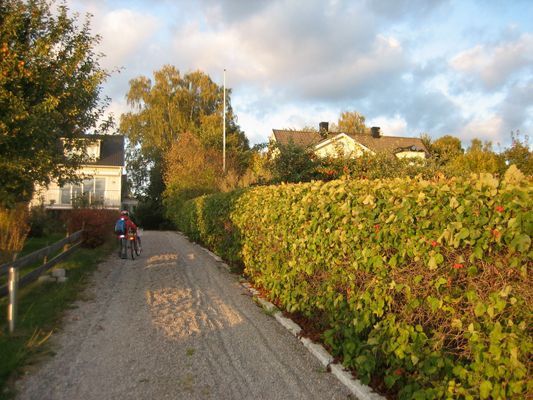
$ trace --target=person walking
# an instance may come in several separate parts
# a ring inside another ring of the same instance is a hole
[[[115,232],[119,237],[120,242],[119,255],[122,258],[127,258],[126,249],[126,239],[125,235],[131,233],[137,235],[137,225],[130,219],[128,210],[122,210],[119,220],[115,223]]]

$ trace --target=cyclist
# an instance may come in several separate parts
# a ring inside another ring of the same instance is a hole
[[[126,210],[122,210],[121,215],[115,226],[115,231],[120,235],[124,235],[130,232],[136,235],[137,233],[137,227],[135,223],[129,218],[129,212]],[[126,249],[122,247],[123,242],[121,241],[120,257],[127,258]],[[119,226],[123,226],[125,229],[118,229]]]

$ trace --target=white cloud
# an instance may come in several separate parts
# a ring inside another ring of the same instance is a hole
[[[380,116],[366,121],[366,126],[376,126],[381,128],[381,133],[385,136],[409,136],[411,137],[418,136],[418,133],[410,132],[407,131],[407,123],[403,117],[399,115],[396,115],[392,117]]]
[[[157,30],[159,23],[158,19],[153,16],[126,9],[118,9],[107,12],[95,21],[94,28],[102,37],[100,45],[100,49],[106,56],[103,61],[105,67],[110,68],[121,67],[127,65],[133,56],[144,51],[144,49]]]
[[[417,136],[422,131],[433,135],[452,134],[467,140],[474,136],[497,141],[508,136],[509,129],[532,130],[532,117],[533,35],[530,28],[520,23],[524,16],[513,15],[510,8],[483,4],[483,11],[475,21],[475,28],[459,40],[466,27],[472,27],[470,15],[481,6],[477,1],[451,2],[444,0],[345,0],[264,0],[252,1],[230,0],[173,1],[169,0],[146,1],[72,0],[80,12],[89,11],[95,15],[92,25],[103,37],[101,50],[108,55],[103,61],[106,67],[125,66],[125,71],[112,77],[106,87],[107,93],[113,97],[111,108],[116,114],[125,109],[124,96],[128,89],[128,80],[139,75],[149,76],[165,64],[173,64],[183,72],[199,69],[209,74],[215,82],[222,84],[222,69],[227,68],[228,86],[233,89],[232,103],[240,124],[252,143],[265,141],[273,128],[315,126],[321,121],[335,121],[342,110],[355,110],[364,114],[369,124],[381,126],[384,134]],[[512,34],[504,34],[509,26],[513,27]],[[521,9],[528,11],[524,1]]]
[[[469,122],[460,132],[461,139],[466,143],[475,138],[491,141],[494,143],[500,142],[501,138],[500,134],[503,125],[503,121],[501,116],[496,115],[488,115],[484,117],[479,117]]]
[[[450,63],[451,67],[469,79],[479,79],[487,89],[494,89],[503,86],[513,74],[525,69],[533,73],[532,65],[533,61],[533,34],[523,34],[517,40],[506,42],[493,46],[480,44],[470,49],[461,52],[451,59]]]
[[[436,10],[444,4],[450,2],[447,0],[367,0],[366,3],[371,10],[377,14],[393,19],[404,18],[408,16],[411,17],[418,17],[426,15]]]
[[[519,130],[527,134],[531,134],[533,129],[533,77],[528,82],[511,87],[506,96],[497,107],[494,107],[495,112],[502,116],[503,122],[503,126],[502,130],[504,135],[504,140],[509,141],[511,130]]]

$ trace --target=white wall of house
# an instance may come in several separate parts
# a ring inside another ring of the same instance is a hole
[[[316,146],[314,151],[317,156],[322,157],[338,157],[341,155],[347,157],[360,157],[366,152],[372,153],[371,151],[358,143],[346,135],[340,135],[327,141],[323,142]]]
[[[50,184],[48,188],[37,188],[36,193],[32,201],[32,205],[37,205],[44,204],[46,208],[63,209],[72,208],[72,200],[82,195],[86,196],[91,204],[102,206],[106,208],[119,209],[121,204],[122,167],[118,166],[85,166],[78,171],[84,178],[80,184],[68,184],[61,187],[55,182]]]

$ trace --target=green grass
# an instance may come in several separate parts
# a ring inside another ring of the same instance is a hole
[[[19,255],[19,258],[23,256],[31,253],[45,247],[53,244],[64,238],[65,234],[56,232],[42,237],[31,237],[27,239],[24,245],[23,249]]]
[[[110,241],[97,249],[82,249],[78,250],[66,260],[58,264],[55,268],[63,268],[67,270],[68,281],[62,284],[52,283],[42,284],[36,282],[20,290],[19,294],[17,326],[14,334],[10,337],[7,327],[7,298],[0,299],[0,399],[9,399],[13,397],[13,381],[24,366],[37,362],[40,357],[51,354],[46,344],[48,338],[60,324],[64,311],[69,308],[74,301],[80,297],[80,293],[87,283],[90,275],[96,268],[98,263],[116,247],[114,241]]]

